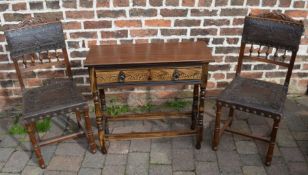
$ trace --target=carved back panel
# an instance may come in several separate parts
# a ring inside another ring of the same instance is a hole
[[[66,68],[67,75],[71,78],[72,77],[70,65],[65,44],[65,40],[63,32],[63,28],[61,22],[57,21],[48,21],[43,18],[30,18],[22,22],[10,29],[5,31],[5,36],[8,44],[8,48],[10,52],[11,59],[13,60],[18,78],[21,88],[24,89],[24,84],[22,74],[28,71],[32,71],[38,69],[64,64]],[[62,49],[63,61],[59,60],[60,54],[57,50]],[[22,70],[18,64],[21,59],[24,69]]]
[[[292,72],[295,60],[299,46],[302,35],[304,31],[304,26],[302,21],[298,21],[294,20],[286,15],[274,12],[257,15],[252,15],[246,16],[244,23],[244,27],[242,36],[242,40],[237,69],[236,75],[240,75],[242,64],[243,59],[250,59],[267,63],[269,63],[285,67],[288,69],[284,85],[288,86]],[[244,52],[247,45],[248,47],[249,45],[248,54]],[[291,58],[287,59],[288,55]],[[287,53],[291,51],[291,54]]]

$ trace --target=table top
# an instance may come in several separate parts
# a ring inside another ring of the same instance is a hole
[[[211,50],[207,46],[205,42],[200,41],[198,42],[168,43],[157,43],[135,44],[109,45],[100,45],[92,46],[86,59],[85,64],[86,67],[98,66],[103,67],[109,67],[123,65],[146,65],[148,64],[153,65],[157,65],[169,63],[191,63],[195,64],[200,63],[207,63],[214,60],[211,55]]]

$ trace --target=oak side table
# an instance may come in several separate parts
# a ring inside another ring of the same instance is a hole
[[[84,65],[89,69],[90,85],[93,96],[95,108],[96,121],[98,129],[99,142],[103,153],[107,153],[106,145],[106,141],[117,140],[124,140],[148,138],[152,138],[171,137],[196,135],[196,148],[200,149],[202,140],[203,126],[204,104],[208,73],[208,65],[212,60],[211,51],[207,46],[205,42],[186,42],[182,43],[159,43],[137,44],[111,45],[99,45],[91,47]],[[191,112],[166,112],[141,114],[125,115],[113,117],[107,115],[106,110],[106,105],[104,88],[125,86],[129,85],[134,86],[166,85],[170,84],[190,84],[194,85],[193,96],[193,104]],[[143,132],[124,133],[116,134],[109,133],[108,124],[109,121],[129,120],[150,120],[167,118],[176,118],[191,117],[192,122],[191,127],[185,130],[167,131]]]

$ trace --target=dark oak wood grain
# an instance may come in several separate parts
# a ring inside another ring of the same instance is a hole
[[[157,65],[162,64],[167,65],[167,63],[206,63],[214,60],[211,55],[211,50],[207,46],[205,42],[186,42],[182,43],[159,43],[137,44],[110,45],[104,45],[92,46],[85,62],[85,66],[96,66],[107,67],[120,65],[123,66],[141,64],[155,64]]]

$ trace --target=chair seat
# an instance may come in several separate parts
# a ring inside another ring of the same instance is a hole
[[[71,109],[85,106],[87,103],[86,101],[80,93],[75,85],[72,80],[68,79],[63,79],[61,80],[52,80],[40,87],[25,90],[23,94],[23,116],[25,120],[32,119],[38,117],[42,118],[43,117],[61,112],[66,112]]]
[[[284,103],[286,98],[287,93],[287,89],[282,85],[272,83],[254,79],[244,78],[237,75],[232,81],[228,87],[221,93],[217,99],[219,103],[220,102],[251,109],[251,110],[255,110],[273,114],[273,115],[277,115],[282,116],[283,114]]]

